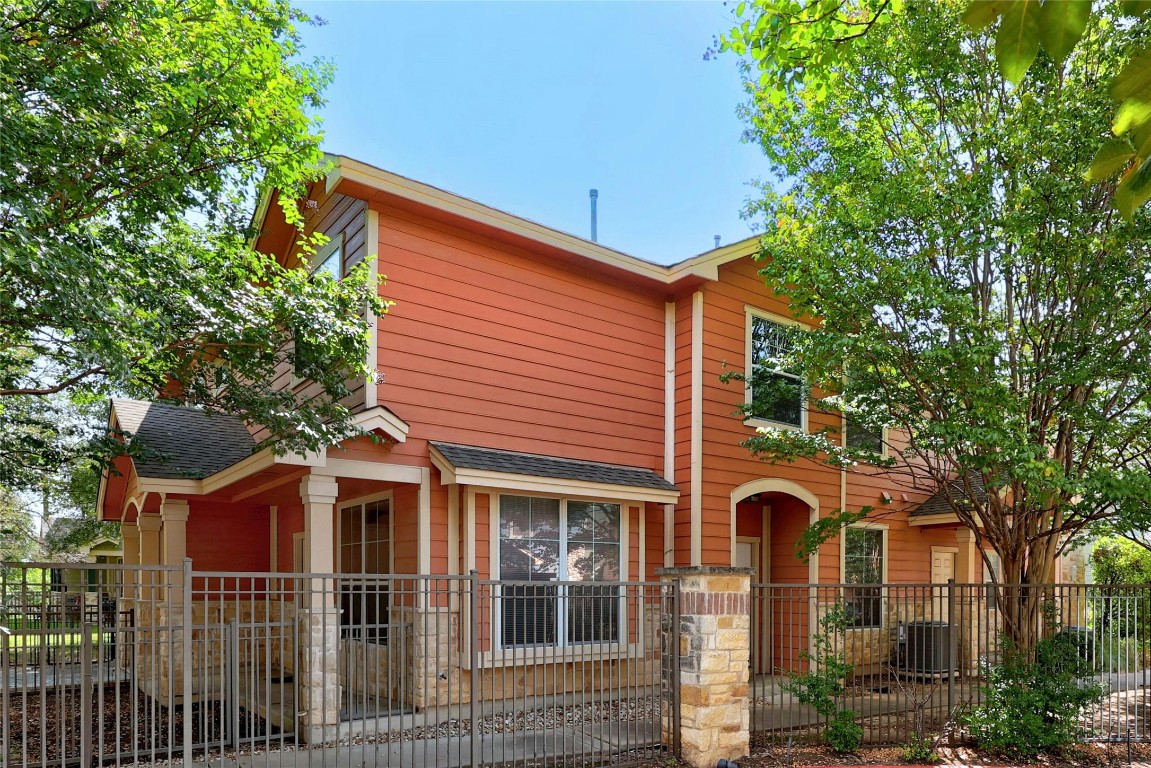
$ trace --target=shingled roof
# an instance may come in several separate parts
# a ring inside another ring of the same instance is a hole
[[[116,398],[112,403],[112,410],[120,429],[130,434],[130,441],[149,450],[146,454],[134,459],[135,472],[141,477],[169,479],[200,479],[226,468],[251,455],[257,444],[243,423],[234,417],[225,414],[209,413],[197,408]]]
[[[911,512],[912,517],[941,514],[950,514],[954,512],[950,499],[956,500],[960,506],[970,506],[971,498],[966,494],[963,479],[956,477],[941,486],[937,492],[927,499]],[[988,495],[984,485],[982,475],[977,472],[970,472],[967,476],[976,501],[982,503],[986,501]]]
[[[672,491],[679,491],[674,485],[651,470],[633,467],[471,446],[431,441],[430,445],[440,452],[444,459],[457,468],[500,472],[549,478]]]

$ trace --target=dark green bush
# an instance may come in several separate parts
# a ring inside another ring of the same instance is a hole
[[[986,669],[987,684],[983,687],[984,703],[971,709],[962,719],[969,733],[982,747],[1016,758],[1031,759],[1042,753],[1058,752],[1074,744],[1083,734],[1078,718],[1085,708],[1099,701],[1105,692],[1102,686],[1090,680],[1093,670],[1081,656],[1075,638],[1067,634],[1059,634],[1039,641],[1030,655],[1008,646],[1003,647],[1003,663]]]

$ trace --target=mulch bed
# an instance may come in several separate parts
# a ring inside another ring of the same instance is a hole
[[[752,756],[738,761],[740,768],[788,768],[795,766],[886,766],[917,764],[904,760],[902,747],[864,747],[853,753],[837,753],[823,745],[797,744],[792,746],[778,745],[755,748]],[[1032,764],[1053,768],[1105,768],[1128,765],[1128,749],[1126,744],[1096,744],[1077,745],[1061,754],[1044,756]],[[992,753],[983,752],[967,747],[941,747],[937,753],[940,759],[939,766],[955,765],[974,766],[1012,766],[1027,765]],[[1131,749],[1131,761],[1138,763],[1151,763],[1151,744],[1132,744]]]

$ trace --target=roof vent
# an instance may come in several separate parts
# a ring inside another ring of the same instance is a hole
[[[597,235],[597,208],[598,190],[593,188],[589,190],[591,221],[591,228],[590,239],[594,242],[598,242]]]

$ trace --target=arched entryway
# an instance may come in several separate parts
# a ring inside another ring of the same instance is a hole
[[[805,562],[796,556],[796,543],[804,531],[819,517],[819,500],[812,492],[792,481],[776,478],[763,478],[740,485],[731,492],[731,561],[734,566],[754,567],[753,585],[752,604],[752,674],[760,676],[757,685],[770,684],[765,676],[778,667],[795,668],[801,649],[807,646],[808,622],[807,590],[802,585],[818,582],[818,555],[813,556]]]

